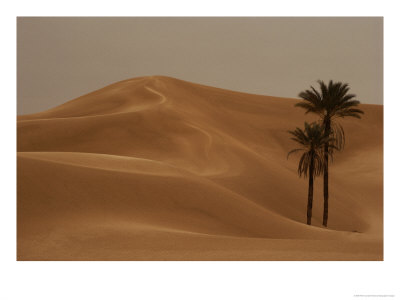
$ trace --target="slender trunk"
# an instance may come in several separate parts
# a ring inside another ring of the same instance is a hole
[[[312,214],[313,196],[313,190],[314,170],[314,155],[315,154],[311,153],[311,160],[309,168],[309,185],[308,194],[307,213],[307,224],[310,225],[311,225]]]
[[[328,185],[328,174],[329,174],[328,170],[329,166],[328,165],[329,161],[329,157],[328,153],[329,149],[328,147],[328,143],[327,142],[324,146],[324,183],[323,181],[324,187],[324,192],[323,190],[324,196],[324,201],[323,222],[323,226],[327,227],[328,217],[328,200],[329,196]],[[329,119],[325,121],[325,131],[326,133],[330,132],[331,128],[331,123],[330,119]]]

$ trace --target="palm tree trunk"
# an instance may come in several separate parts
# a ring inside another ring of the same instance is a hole
[[[328,217],[328,201],[329,197],[328,182],[329,177],[328,174],[329,153],[328,155],[329,147],[328,149],[329,145],[327,142],[324,146],[324,183],[323,181],[324,187],[324,192],[323,190],[324,196],[324,201],[323,222],[323,226],[327,227]],[[325,133],[327,134],[330,132],[331,128],[331,123],[330,119],[329,119],[325,121]]]
[[[310,225],[311,225],[312,214],[313,196],[313,190],[314,170],[314,156],[315,155],[311,154],[311,160],[309,168],[309,185],[308,194],[307,213],[307,224]]]

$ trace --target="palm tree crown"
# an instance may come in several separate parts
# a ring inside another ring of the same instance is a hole
[[[345,117],[348,116],[360,118],[364,112],[359,109],[355,108],[360,102],[353,98],[357,97],[353,94],[348,94],[349,89],[350,89],[347,83],[329,81],[327,86],[323,81],[319,80],[318,82],[320,86],[320,92],[311,86],[311,90],[307,90],[300,93],[299,97],[303,99],[303,102],[297,103],[296,106],[306,109],[306,113],[312,112],[318,114],[323,118]]]
[[[355,99],[356,95],[348,93],[350,89],[347,83],[329,81],[327,86],[323,81],[319,80],[318,83],[320,87],[320,92],[311,86],[310,90],[306,90],[300,93],[299,96],[303,101],[294,105],[306,109],[306,114],[311,112],[319,115],[324,126],[325,131],[330,133],[335,138],[334,141],[337,150],[343,150],[345,142],[345,135],[342,126],[334,121],[334,119],[339,117],[343,118],[348,116],[357,118],[361,118],[363,111],[355,107],[359,105],[359,101]]]
[[[298,171],[299,176],[304,175],[304,177],[309,176],[309,167],[313,159],[313,176],[318,176],[323,172],[324,162],[323,148],[326,143],[328,143],[330,148],[336,148],[336,146],[330,142],[334,139],[325,134],[324,129],[320,124],[314,122],[314,123],[309,124],[305,121],[305,129],[303,130],[297,127],[294,131],[288,131],[292,136],[292,140],[296,141],[297,143],[301,145],[301,148],[297,148],[290,151],[287,156],[291,154],[299,151],[303,152],[299,162]]]

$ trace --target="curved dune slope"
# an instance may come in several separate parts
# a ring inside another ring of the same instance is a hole
[[[382,244],[383,176],[383,107],[375,105],[360,105],[366,114],[361,120],[349,119],[339,120],[345,129],[347,142],[345,151],[337,154],[330,170],[330,212],[328,229],[322,227],[322,178],[316,179],[312,226],[306,226],[307,180],[297,177],[297,157],[286,158],[287,152],[296,146],[289,138],[287,131],[316,118],[293,106],[298,100],[241,93],[200,85],[162,76],[152,76],[121,81],[44,112],[18,117],[18,260],[304,260],[383,260]]]

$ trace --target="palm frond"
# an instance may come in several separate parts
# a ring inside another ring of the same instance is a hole
[[[319,80],[317,81],[320,87],[322,98],[323,99],[327,99],[329,94],[328,93],[328,88],[324,82],[321,80]],[[331,86],[332,82],[331,80],[329,83],[330,87]]]
[[[323,173],[325,161],[324,162],[323,151],[320,150],[316,152],[314,158],[315,162],[314,169],[314,175],[317,176],[321,175]]]
[[[354,117],[360,119],[361,117],[360,115],[365,113],[362,110],[353,108],[347,108],[342,110],[341,110],[336,113],[337,118],[338,117],[343,117],[341,118],[348,116]]]
[[[305,114],[308,114],[309,112],[318,113],[319,111],[320,110],[313,105],[314,104],[304,102],[300,102],[294,105],[297,107],[300,107],[305,109],[306,110]]]
[[[309,152],[305,152],[301,157],[300,162],[299,160],[298,170],[298,174],[301,178],[301,175],[304,175],[304,177],[307,177],[308,170],[310,162],[309,156]]]
[[[298,148],[294,149],[288,152],[287,156],[287,160],[288,159],[290,155],[299,151],[304,151],[304,148]]]
[[[345,133],[343,128],[340,124],[336,122],[332,122],[331,125],[331,135],[332,139],[330,144],[328,145],[331,146],[332,150],[336,150],[340,151],[344,150],[345,144]]]

